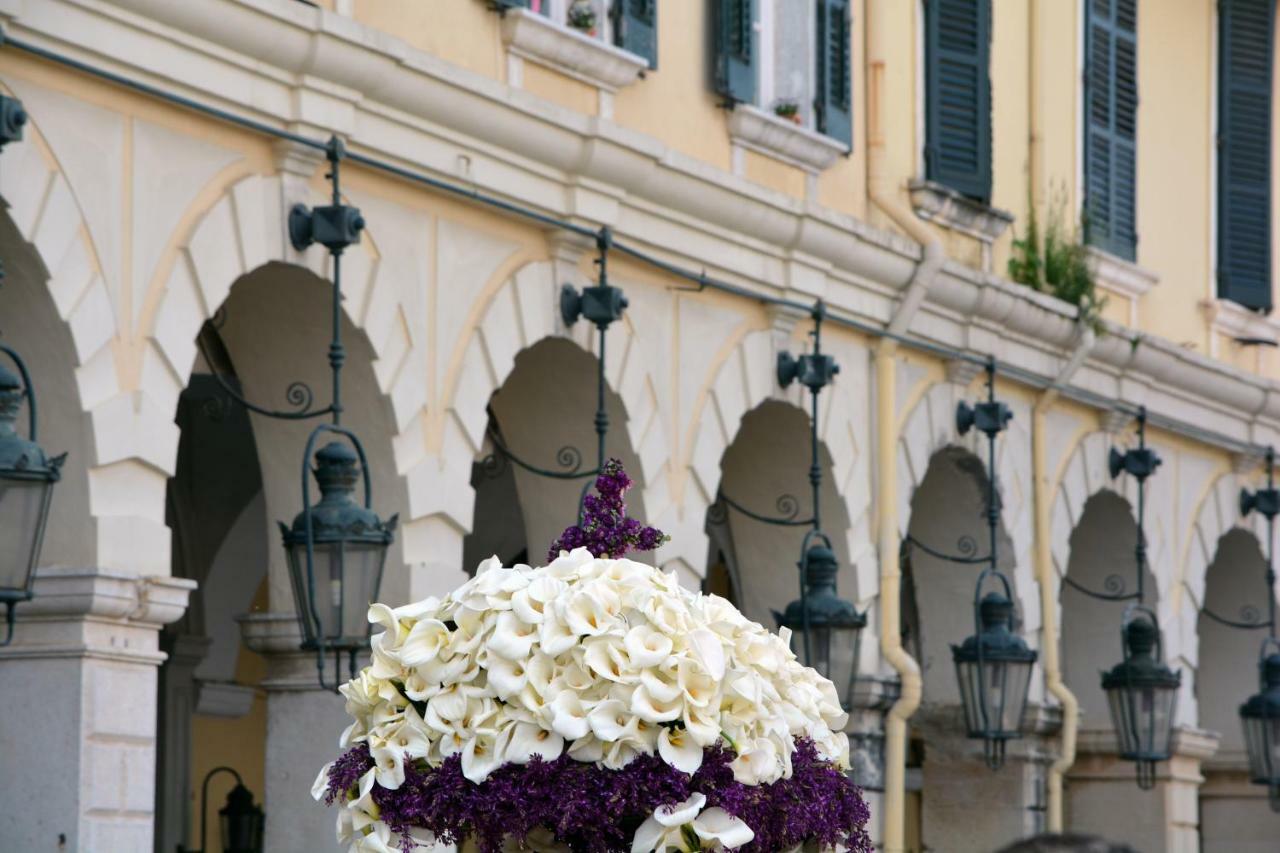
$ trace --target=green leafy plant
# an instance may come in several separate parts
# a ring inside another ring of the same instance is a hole
[[[1065,198],[1060,194],[1052,201],[1043,235],[1040,229],[1034,205],[1030,205],[1026,230],[1020,238],[1015,237],[1008,265],[1008,274],[1010,278],[1037,291],[1047,293],[1079,307],[1081,320],[1099,329],[1101,312],[1106,298],[1099,296],[1085,245],[1080,237],[1083,227],[1071,231],[1064,224]]]

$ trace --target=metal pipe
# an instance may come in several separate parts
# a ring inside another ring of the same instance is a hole
[[[1075,761],[1079,716],[1079,701],[1065,683],[1062,675],[1051,541],[1052,535],[1052,500],[1055,473],[1048,470],[1047,453],[1048,437],[1047,416],[1060,396],[1060,387],[1066,384],[1084,362],[1097,340],[1092,329],[1085,327],[1076,348],[1052,385],[1041,395],[1032,408],[1032,474],[1034,518],[1034,567],[1040,594],[1041,612],[1041,659],[1047,691],[1061,703],[1062,723],[1059,755],[1049,768],[1048,781],[1047,830],[1060,833],[1064,827],[1064,777]]]

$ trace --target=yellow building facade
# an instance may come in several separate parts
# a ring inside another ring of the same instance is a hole
[[[286,560],[274,527],[300,510],[298,470],[309,425],[247,412],[224,387],[274,410],[325,402],[329,256],[289,241],[289,208],[327,202],[326,140],[343,140],[342,192],[368,225],[342,259],[348,423],[365,441],[377,512],[401,517],[379,596],[396,604],[452,589],[488,554],[538,561],[582,487],[491,463],[503,446],[548,461],[564,446],[590,447],[600,340],[558,310],[562,285],[589,286],[598,274],[597,228],[610,228],[609,276],[631,301],[607,344],[609,448],[635,475],[634,514],[673,535],[654,558],[688,585],[717,591],[767,625],[795,594],[800,530],[756,524],[724,499],[763,511],[807,490],[808,399],[776,381],[777,355],[811,347],[812,305],[824,304],[823,345],[842,370],[821,398],[822,512],[840,564],[839,592],[868,615],[850,731],[881,850],[989,851],[1044,830],[1096,833],[1146,851],[1269,851],[1280,825],[1249,775],[1236,707],[1256,689],[1257,642],[1265,635],[1267,524],[1236,497],[1265,483],[1264,452],[1280,431],[1280,326],[1270,317],[1276,111],[1236,97],[1274,70],[1274,4],[1254,0],[591,0],[592,26],[570,26],[571,0],[0,0],[0,92],[20,102],[28,121],[0,153],[1,340],[26,359],[40,402],[41,445],[67,454],[30,600],[19,605],[13,642],[0,650],[0,750],[15,767],[55,763],[61,775],[5,780],[0,848],[111,851],[210,849],[229,778],[215,776],[203,816],[199,788],[213,767],[232,766],[266,809],[266,850],[329,850],[333,822],[308,791],[346,722],[341,701],[316,684],[314,657],[303,652]],[[998,439],[999,539],[1023,634],[1037,653],[1025,733],[994,774],[964,731],[948,647],[972,632],[973,564],[954,565],[911,546],[986,542],[986,441],[954,425],[956,403],[983,399],[987,358],[1014,420]],[[1164,661],[1182,672],[1171,755],[1144,792],[1120,756],[1097,674],[1119,661],[1122,601],[1095,602],[1077,588],[1133,593],[1136,483],[1109,475],[1108,451],[1135,446],[1138,407],[1149,413],[1146,439],[1164,460],[1146,493],[1146,598],[1162,630]],[[1038,290],[1021,282],[1031,223],[1059,238],[1064,273]]]

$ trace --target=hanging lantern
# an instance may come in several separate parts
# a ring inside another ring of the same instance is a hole
[[[1241,705],[1239,712],[1243,726],[1251,780],[1254,784],[1268,785],[1271,808],[1280,813],[1280,646],[1270,637],[1264,644],[1260,670],[1261,690]],[[1269,655],[1265,655],[1269,646],[1277,649]]]
[[[321,431],[336,432],[351,438],[351,446],[341,441],[330,442],[315,453],[314,476],[321,495],[319,503],[311,507],[304,466],[303,481],[304,508],[290,526],[280,525],[306,649],[348,651],[354,664],[354,654],[368,645],[370,626],[366,617],[369,604],[376,598],[388,548],[393,540],[397,516],[384,523],[371,508],[371,489],[364,452],[355,436],[343,428],[325,425],[317,429],[308,443],[307,455]],[[353,497],[357,481],[364,477],[364,505],[357,503]]]
[[[219,812],[222,836],[222,845],[223,853],[262,853],[263,849],[264,812],[253,800],[253,793],[238,781],[228,795],[226,804]]]
[[[1031,674],[1038,656],[1013,629],[1013,608],[1011,587],[1004,574],[986,568],[976,584],[974,608],[975,633],[958,646],[953,645],[952,650],[969,738],[983,739],[986,762],[994,770],[1003,764],[1006,741],[1021,737]],[[977,600],[987,576],[997,577],[1004,584],[1004,593],[992,592]]]
[[[21,380],[9,370],[0,366],[0,600],[7,609],[7,632],[0,646],[11,641],[14,621],[14,608],[17,603],[32,598],[35,572],[47,523],[53,487],[59,479],[65,455],[49,458],[37,443],[34,391],[24,365],[14,352],[6,347],[0,348],[14,359],[22,376]],[[29,403],[28,437],[24,438],[16,431],[16,423],[24,397]]]
[[[1120,758],[1137,763],[1137,778],[1140,789],[1151,789],[1155,782],[1155,764],[1169,759],[1172,752],[1172,732],[1181,678],[1180,673],[1172,671],[1163,662],[1162,640],[1154,612],[1145,607],[1131,605],[1126,612],[1122,630],[1123,660],[1103,675],[1102,686],[1107,695],[1112,722],[1117,736]]]
[[[854,604],[836,596],[837,561],[828,541],[824,546],[816,544],[806,549],[799,565],[804,583],[804,596],[788,605],[783,613],[773,612],[779,627],[791,629],[793,649],[803,662],[834,683],[842,705],[846,710],[851,708],[857,675],[861,632],[867,621],[866,616],[858,612]]]

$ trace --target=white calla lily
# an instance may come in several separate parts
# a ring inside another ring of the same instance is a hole
[[[703,749],[686,730],[680,727],[662,727],[658,741],[658,751],[663,760],[672,767],[691,775],[701,767],[703,759]]]
[[[551,761],[558,757],[564,749],[565,740],[561,735],[541,729],[537,726],[529,723],[516,723],[507,739],[504,756],[506,762],[517,764],[528,764],[535,755],[546,761]]]
[[[703,810],[692,822],[693,831],[702,841],[712,842],[727,850],[733,850],[751,842],[755,836],[754,831],[742,820],[731,815],[722,808],[714,807]]]

